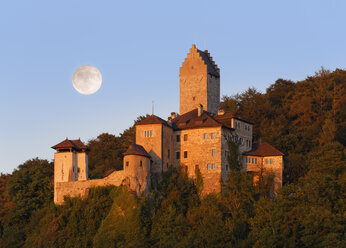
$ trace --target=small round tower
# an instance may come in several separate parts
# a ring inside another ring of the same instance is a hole
[[[130,179],[130,188],[138,193],[142,193],[143,192],[148,193],[150,184],[150,175],[151,157],[145,149],[140,145],[135,144],[131,144],[124,154],[123,165],[125,176]]]

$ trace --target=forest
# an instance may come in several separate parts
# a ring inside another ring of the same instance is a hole
[[[214,194],[201,198],[200,193],[203,182],[198,176],[196,180],[189,179],[184,172],[172,168],[163,175],[163,179],[152,191],[150,195],[138,198],[124,187],[100,187],[92,189],[86,199],[74,198],[67,198],[64,205],[58,206],[53,203],[53,162],[38,158],[30,159],[20,165],[10,174],[0,174],[0,247],[346,247],[345,228],[345,189],[346,185],[345,162],[346,128],[346,70],[337,69],[332,72],[321,68],[316,74],[298,82],[281,79],[277,80],[262,93],[252,87],[237,95],[223,95],[221,106],[224,110],[254,123],[254,140],[266,141],[284,153],[284,184],[274,200],[269,197],[264,182],[254,186],[248,175],[240,170],[236,156],[231,153],[228,159],[232,169],[229,174],[222,193]],[[145,117],[139,116],[133,125],[117,136],[105,132],[89,142],[89,178],[101,178],[112,170],[122,169],[122,154],[135,138],[135,123]]]

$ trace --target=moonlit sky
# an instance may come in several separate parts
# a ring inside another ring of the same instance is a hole
[[[87,141],[105,132],[117,135],[132,125],[137,116],[151,113],[153,100],[155,104],[155,114],[166,119],[172,111],[179,111],[179,68],[192,44],[196,42],[198,49],[208,49],[221,70],[221,95],[239,93],[252,86],[262,92],[279,78],[301,80],[319,70],[321,66],[331,70],[346,68],[346,1],[327,0],[265,1],[187,1],[85,1],[26,1],[1,1],[0,8],[0,173],[10,173],[20,164],[31,158],[53,159],[54,151],[50,148],[67,137]],[[100,90],[92,95],[81,95],[74,89],[71,81],[74,70],[83,65],[93,65],[100,70],[103,80]]]

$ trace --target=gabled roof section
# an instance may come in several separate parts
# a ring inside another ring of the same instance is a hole
[[[231,120],[234,119],[241,120],[239,121],[245,122],[249,124],[253,125],[253,123],[244,119],[241,118],[237,116],[234,116],[230,113],[224,113],[226,114],[217,115],[216,114],[215,119],[223,123],[227,123],[227,125],[231,125]]]
[[[197,52],[201,55],[200,56],[204,62],[207,66],[207,70],[208,74],[210,74],[216,77],[220,77],[219,70],[219,69],[213,60],[208,51],[209,50],[202,51],[198,49],[197,48]]]
[[[172,125],[175,130],[192,129],[196,128],[213,127],[225,127],[231,129],[231,127],[225,125],[214,118],[215,115],[206,111],[202,111],[204,112],[199,116],[198,115],[198,110],[197,108],[195,109],[190,111],[184,114],[177,117],[172,121]]]
[[[65,140],[61,142],[56,145],[51,147],[52,148],[56,150],[73,149],[71,150],[81,151],[85,151],[89,150],[88,148],[80,139],[76,140],[69,140],[67,137]]]
[[[147,152],[141,145],[135,144],[131,144],[125,153],[123,153],[124,156],[129,155],[135,155],[144,156],[150,158],[152,157],[147,153]]]
[[[244,153],[244,155],[261,156],[261,157],[270,156],[283,156],[284,154],[266,142],[264,142],[260,144],[256,143],[253,145],[253,149],[251,151]]]
[[[149,116],[136,124],[137,125],[143,125],[158,124],[162,124],[168,126],[169,126],[167,122],[168,121],[166,121],[159,117],[154,115],[151,115]]]

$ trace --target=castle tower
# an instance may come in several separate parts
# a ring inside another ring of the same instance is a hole
[[[65,182],[83,180],[88,180],[88,157],[87,153],[88,149],[80,140],[69,140],[67,139],[52,147],[56,152],[54,155],[54,188],[57,182]],[[56,202],[56,192],[54,189],[54,199]]]
[[[207,50],[203,51],[197,49],[193,44],[191,49],[180,68],[180,115],[181,115],[198,107],[201,103],[206,111],[217,114],[220,106],[220,71]]]
[[[123,164],[124,172],[126,179],[125,185],[129,186],[130,189],[134,191],[139,195],[144,192],[145,193],[150,193],[150,183],[151,157],[144,148],[140,145],[135,144],[131,144],[127,150],[124,154]]]

